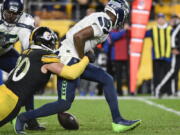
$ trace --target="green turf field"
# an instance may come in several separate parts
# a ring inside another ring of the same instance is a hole
[[[180,135],[180,99],[148,99],[144,100],[132,99],[126,99],[122,100],[119,100],[119,107],[121,108],[121,112],[124,117],[128,119],[142,119],[142,124],[134,130],[123,133],[116,133],[112,132],[111,127],[111,119],[110,112],[106,103],[105,100],[77,100],[73,103],[72,108],[68,111],[76,116],[80,124],[80,129],[76,131],[68,131],[59,126],[56,115],[44,118],[38,120],[47,127],[47,130],[42,132],[28,132],[29,135],[115,135],[119,134],[130,135]],[[14,135],[13,129],[11,124],[8,124],[0,128],[0,135]],[[154,103],[160,105],[164,107],[173,109],[176,113],[161,109],[153,105],[147,104],[147,102]],[[36,107],[48,102],[52,102],[54,100],[36,100]]]

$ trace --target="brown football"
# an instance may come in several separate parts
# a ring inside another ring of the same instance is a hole
[[[57,114],[58,120],[60,124],[64,129],[71,130],[78,130],[79,128],[79,124],[76,118],[76,117],[71,114],[67,112],[62,112]]]

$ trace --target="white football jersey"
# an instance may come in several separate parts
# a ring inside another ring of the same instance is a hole
[[[23,48],[23,49],[27,49],[29,45],[29,39],[31,32],[34,28],[34,20],[31,15],[27,14],[28,13],[23,13],[20,18],[16,24],[9,24],[2,19],[2,13],[1,11],[0,13],[0,38],[5,37],[5,44],[3,45],[0,44],[0,55],[1,55],[9,51],[18,40],[20,41]],[[1,10],[1,8],[0,6],[0,12]]]
[[[60,51],[61,61],[62,62],[65,64],[67,64],[72,57],[79,58],[78,54],[74,45],[73,36],[74,34],[87,27],[90,26],[93,28],[94,34],[94,38],[91,39],[86,41],[85,44],[84,52],[88,52],[90,49],[94,49],[95,48],[97,44],[104,42],[108,36],[108,34],[112,29],[112,22],[107,14],[103,12],[99,12],[95,13],[90,14],[92,15],[87,16],[80,21],[69,30],[66,35],[66,40],[65,38],[62,42],[62,44],[59,50]]]

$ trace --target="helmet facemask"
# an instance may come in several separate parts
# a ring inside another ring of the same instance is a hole
[[[22,12],[18,12],[18,13],[7,10],[4,10],[2,16],[3,14],[3,19],[8,23],[13,24],[17,22],[18,22],[19,19],[22,14]]]

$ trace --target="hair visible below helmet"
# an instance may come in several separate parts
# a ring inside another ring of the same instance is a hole
[[[112,27],[116,28],[119,28],[123,26],[125,21],[127,20],[129,13],[129,5],[127,1],[125,0],[111,0],[111,1],[106,4],[108,5],[106,5],[104,10],[107,11],[109,11],[116,16],[116,20],[114,26]]]
[[[4,0],[3,4],[2,5],[2,19],[9,23],[16,23],[19,19],[22,14],[24,8],[23,1],[24,0]],[[13,13],[14,16],[11,15],[13,14],[9,15],[11,14],[9,13]]]
[[[50,28],[46,27],[39,27],[35,29],[34,29],[31,35],[31,39],[29,39],[33,41],[30,41],[32,45],[33,44],[38,45],[46,49],[50,50],[54,50],[56,47],[57,36],[54,31],[53,32]]]

